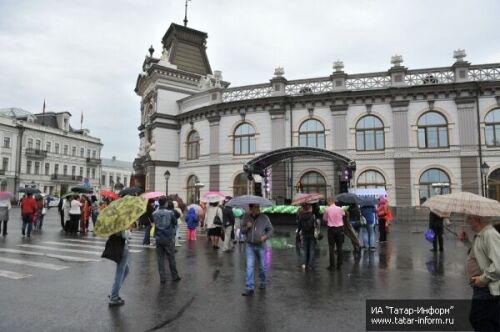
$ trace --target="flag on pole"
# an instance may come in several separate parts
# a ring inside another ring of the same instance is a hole
[[[83,110],[81,113],[81,130],[83,127]]]
[[[44,98],[43,109],[42,113],[45,114],[46,105],[45,100]]]

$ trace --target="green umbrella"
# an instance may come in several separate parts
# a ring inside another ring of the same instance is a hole
[[[112,202],[111,204],[99,213],[94,231],[96,235],[103,237],[108,237],[113,234],[127,229],[143,214],[145,213],[148,200],[138,196],[125,196],[125,197]]]

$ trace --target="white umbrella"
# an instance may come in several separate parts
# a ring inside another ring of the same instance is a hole
[[[484,217],[489,217],[500,216],[500,204],[498,201],[490,199],[468,192],[459,192],[445,195],[441,195],[432,197],[422,204],[422,206],[427,207],[433,212],[443,217],[447,217],[452,213],[458,213],[470,215],[474,215]]]
[[[261,207],[272,206],[273,204],[271,201],[265,198],[259,196],[251,195],[243,195],[234,198],[229,201],[226,205],[232,207],[237,207],[246,208],[251,204],[260,205]]]

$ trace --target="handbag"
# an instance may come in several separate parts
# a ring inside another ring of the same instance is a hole
[[[431,229],[427,229],[424,234],[426,240],[432,243],[434,241],[435,237],[435,232]]]
[[[365,226],[367,225],[367,221],[365,217],[362,215],[361,214],[360,220],[361,226]]]
[[[219,211],[219,208],[216,212],[216,214],[213,220],[213,224],[218,226],[222,226],[223,225],[222,221],[217,212]]]
[[[42,215],[45,215],[47,212],[47,208],[44,207],[41,212]]]
[[[109,259],[117,263],[118,264],[120,263],[123,257],[123,253],[125,245],[125,238],[124,240],[121,236],[113,235],[111,236],[110,236],[105,245],[105,247],[104,252],[103,252],[101,257]]]

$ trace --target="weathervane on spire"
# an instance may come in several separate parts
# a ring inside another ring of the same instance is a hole
[[[188,1],[192,1],[190,0],[186,0],[185,3],[185,11],[184,26],[187,27],[188,19],[187,20],[187,15]]]

